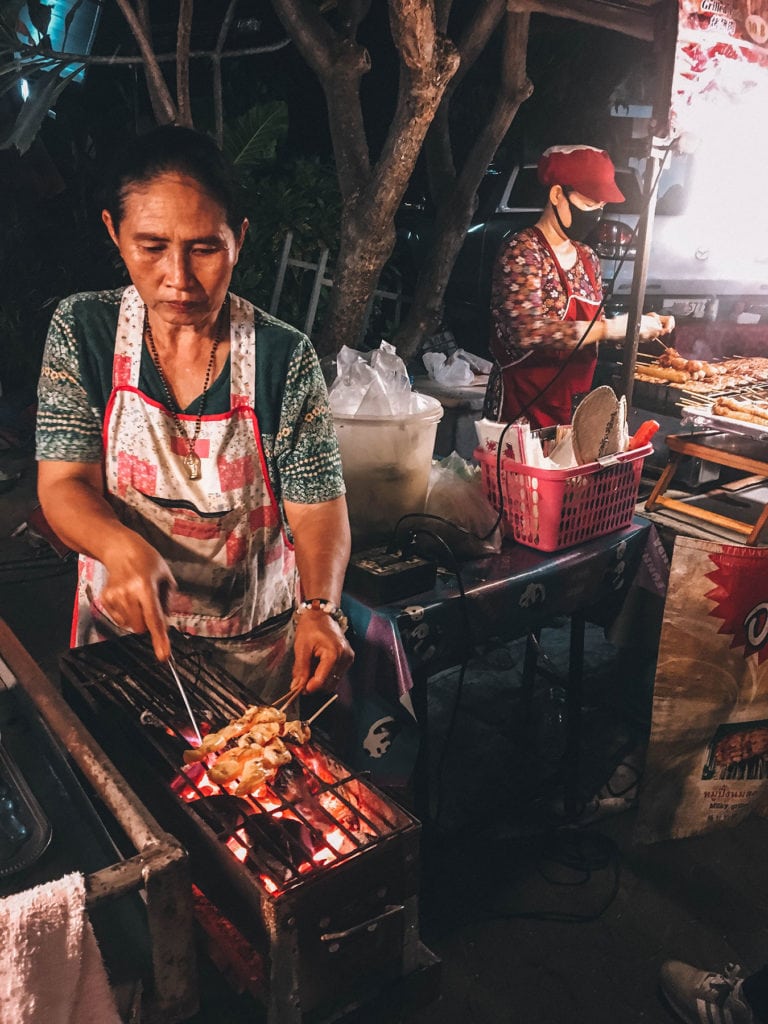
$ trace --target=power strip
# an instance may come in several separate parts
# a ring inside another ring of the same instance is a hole
[[[352,554],[345,578],[345,589],[374,604],[383,604],[433,589],[436,582],[437,564],[414,554],[404,555],[401,551],[389,552],[386,547],[377,547]]]

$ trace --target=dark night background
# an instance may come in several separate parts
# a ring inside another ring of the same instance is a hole
[[[74,291],[115,286],[123,278],[100,222],[97,190],[100,168],[127,134],[150,127],[153,121],[140,68],[92,66],[83,83],[69,86],[56,102],[55,117],[45,118],[37,140],[23,158],[14,150],[0,151],[0,186],[6,199],[0,215],[0,328],[6,341],[0,350],[0,380],[6,393],[34,383],[46,329],[56,300]],[[583,142],[607,147],[619,163],[622,156],[610,113],[610,96],[650,104],[647,90],[653,79],[653,55],[650,44],[572,21],[532,15],[527,69],[535,90],[521,109],[495,159],[500,165],[521,157],[533,157],[552,143]],[[329,168],[332,158],[324,99],[317,79],[291,44],[276,51],[223,62],[225,122],[244,113],[256,102],[282,98],[289,108],[289,126],[275,164],[310,157]],[[373,4],[358,38],[371,52],[373,70],[363,79],[362,96],[371,151],[374,158],[386,135],[397,92],[397,56],[389,36],[387,4]],[[472,142],[478,111],[488,107],[497,83],[500,47],[494,38],[458,90],[452,106],[452,131],[458,160]],[[251,0],[240,5],[227,48],[262,46],[283,40],[286,35],[268,3]],[[135,46],[115,5],[105,5],[93,53],[135,53]],[[213,0],[197,0],[191,48],[211,49],[218,33],[221,7]],[[208,62],[193,60],[193,116],[198,127],[209,128],[213,122]],[[176,4],[152,4],[155,51],[168,54],[175,49]],[[0,101],[0,122],[7,131],[20,101],[8,93]],[[454,38],[473,4],[459,2],[451,31]],[[421,167],[417,167],[411,190],[423,189]],[[172,76],[172,63],[163,65]],[[311,190],[304,202],[312,205]]]

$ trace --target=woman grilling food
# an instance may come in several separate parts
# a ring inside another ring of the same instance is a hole
[[[192,129],[166,126],[137,139],[122,157],[107,184],[102,220],[125,265],[131,284],[115,291],[76,294],[60,302],[50,325],[40,381],[37,447],[40,501],[51,527],[81,557],[72,644],[87,644],[122,631],[149,632],[156,656],[165,661],[170,654],[169,626],[214,645],[219,663],[251,684],[260,698],[268,700],[291,684],[296,691],[332,688],[354,657],[343,632],[346,622],[338,607],[350,546],[341,464],[322,374],[309,339],[228,290],[249,223],[237,209],[237,192],[229,168],[213,141]]]

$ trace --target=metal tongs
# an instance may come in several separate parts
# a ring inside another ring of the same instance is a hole
[[[169,669],[177,686],[191,723],[198,745],[203,744],[202,736],[190,703],[184,686],[178,672],[173,654],[171,653],[168,658],[167,663]]]

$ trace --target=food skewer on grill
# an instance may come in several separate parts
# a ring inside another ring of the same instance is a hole
[[[183,756],[186,765],[206,761],[208,774],[212,782],[223,786],[238,780],[235,795],[242,796],[253,792],[263,784],[272,781],[281,766],[290,762],[293,756],[287,744],[304,744],[311,736],[310,724],[339,696],[335,693],[308,721],[288,720],[282,711],[270,706],[249,706],[241,715],[216,732],[208,734],[198,747],[185,751]]]
[[[741,402],[726,396],[722,396],[713,405],[713,412],[717,415],[725,417],[768,426],[768,408],[747,402]]]

